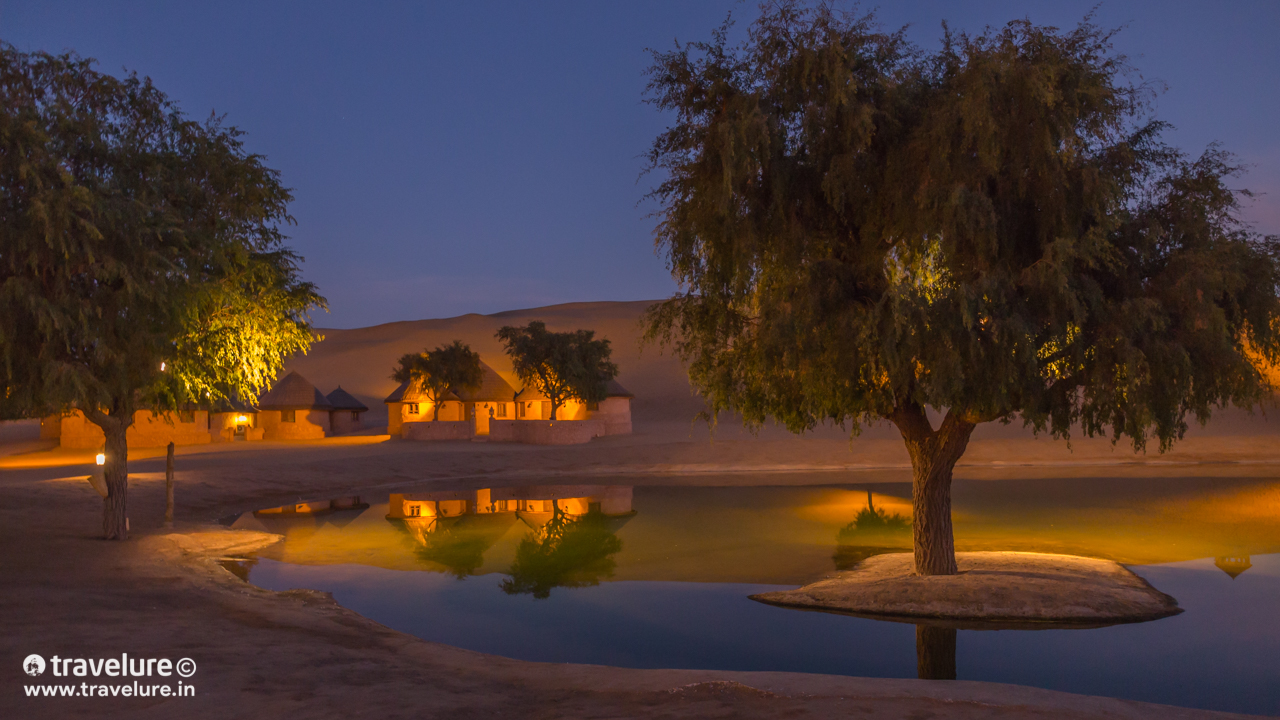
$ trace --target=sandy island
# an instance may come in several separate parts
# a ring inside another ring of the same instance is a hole
[[[295,443],[243,443],[179,448],[176,529],[163,531],[163,460],[155,450],[139,450],[132,459],[129,504],[134,538],[126,542],[101,541],[101,500],[85,481],[91,453],[42,450],[23,427],[0,428],[0,441],[0,562],[6,574],[0,604],[7,671],[0,673],[5,716],[26,718],[429,717],[714,717],[1155,718],[1171,720],[1232,715],[984,682],[873,679],[774,672],[646,670],[515,661],[419,640],[372,622],[315,591],[271,592],[245,584],[216,562],[271,539],[223,529],[213,522],[226,514],[315,498],[448,481],[478,487],[514,479],[589,477],[591,482],[631,484],[642,473],[646,483],[744,485],[902,482],[909,479],[905,452],[891,430],[872,429],[852,445],[841,430],[828,430],[799,440],[772,429],[755,438],[724,425],[712,443],[705,429],[688,423],[688,386],[677,384],[666,395],[637,402],[635,435],[599,439],[580,447],[537,447],[458,442],[437,445],[397,441],[374,435]],[[1071,448],[998,425],[976,433],[959,475],[990,477],[1134,477],[1273,472],[1280,458],[1275,429],[1263,419],[1241,416],[1198,431],[1166,456],[1135,456],[1104,441],[1079,441]],[[198,662],[195,699],[26,699],[20,661],[28,654],[112,657],[123,651],[135,656],[191,658]],[[406,340],[391,342],[400,330],[336,331],[306,359],[308,378],[325,387],[342,382],[358,365],[370,379],[361,394],[375,395],[393,357],[480,327],[520,320],[515,314],[412,323]],[[621,380],[639,395],[673,382],[670,358],[623,351]],[[583,328],[608,325],[593,321],[596,304],[552,309]],[[620,351],[629,346],[622,323],[607,327]],[[333,377],[320,376],[328,356]]]
[[[1149,621],[1181,612],[1175,599],[1151,587],[1146,581],[1114,561],[1055,554],[1016,552],[957,552],[958,575],[923,577],[914,575],[912,554],[906,552],[869,557],[850,570],[797,589],[753,595],[752,599],[775,605],[910,620],[926,619],[999,622],[1006,627],[1037,624],[1088,625]]]

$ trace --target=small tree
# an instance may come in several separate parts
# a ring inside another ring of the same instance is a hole
[[[475,389],[480,387],[483,379],[480,356],[459,340],[455,340],[451,345],[440,346],[433,350],[420,353],[412,353],[402,356],[391,378],[401,383],[408,382],[419,389],[434,406],[433,420],[438,422],[440,405],[449,394],[464,389]]]
[[[284,246],[279,224],[292,221],[285,210],[291,196],[259,156],[245,153],[237,131],[213,119],[201,124],[187,120],[161,91],[132,75],[122,80],[93,71],[92,62],[72,55],[25,54],[0,44],[0,367],[0,405],[6,415],[32,416],[78,409],[105,433],[104,532],[107,538],[126,539],[127,432],[137,410],[167,411],[191,404],[207,405],[229,397],[254,397],[276,376],[286,355],[307,349],[313,338],[306,312],[324,303],[311,284],[298,280],[298,258]]]
[[[1280,242],[1255,235],[1235,218],[1238,196],[1224,182],[1237,170],[1215,147],[1195,162],[1158,142],[1162,124],[1144,120],[1146,89],[1126,84],[1125,60],[1112,54],[1108,36],[1087,22],[1067,34],[1021,21],[974,37],[948,34],[936,53],[911,48],[900,33],[881,33],[872,19],[780,1],[767,7],[740,47],[729,47],[723,27],[711,41],[654,54],[649,98],[676,120],[652,145],[651,166],[666,175],[653,195],[663,206],[656,238],[684,292],[649,311],[647,338],[673,344],[714,413],[734,411],[753,427],[773,418],[798,433],[827,421],[853,426],[886,418],[900,430],[912,462],[915,568],[922,575],[956,573],[950,494],[952,471],[979,423],[1020,419],[1038,432],[1124,435],[1140,450],[1153,435],[1163,450],[1186,431],[1188,414],[1204,423],[1216,406],[1256,404],[1270,391],[1255,362],[1276,362]]]
[[[607,382],[617,375],[617,365],[610,361],[611,350],[608,339],[594,339],[594,331],[550,332],[542,321],[531,321],[527,327],[504,326],[495,334],[503,343],[512,361],[515,372],[521,381],[541,392],[551,403],[551,420],[556,420],[559,408],[568,400],[574,399],[587,404],[599,402],[605,398]]]

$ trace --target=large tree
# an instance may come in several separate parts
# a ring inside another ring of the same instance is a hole
[[[452,344],[419,353],[409,353],[402,356],[391,377],[398,382],[409,383],[420,391],[432,403],[434,411],[433,420],[438,421],[440,406],[449,394],[465,389],[474,390],[480,387],[483,379],[480,356],[460,340],[455,340]]]
[[[526,327],[504,326],[495,335],[503,343],[518,377],[525,383],[541,392],[551,403],[551,420],[556,420],[559,408],[568,400],[574,399],[586,404],[597,403],[605,399],[607,382],[616,376],[618,368],[610,359],[611,349],[608,339],[595,339],[592,330],[580,330],[565,332],[548,331],[542,321],[532,321]]]
[[[874,18],[782,1],[766,6],[742,43],[731,46],[725,26],[710,40],[654,54],[649,99],[675,121],[651,147],[651,167],[663,177],[652,195],[662,205],[656,236],[682,292],[649,311],[648,338],[673,344],[714,413],[733,411],[754,427],[772,419],[799,433],[830,421],[853,429],[884,419],[899,429],[912,461],[915,570],[924,575],[956,573],[950,502],[951,473],[977,424],[1015,419],[1064,439],[1074,432],[1128,437],[1138,451],[1154,438],[1162,451],[1183,435],[1190,415],[1202,422],[1223,405],[1253,406],[1271,390],[1256,363],[1277,359],[1278,244],[1237,221],[1239,195],[1226,182],[1238,169],[1216,146],[1194,161],[1159,141],[1163,125],[1147,117],[1148,88],[1130,83],[1131,69],[1089,19],[1068,32],[1020,21],[973,36],[947,33],[940,50],[926,52],[877,27]]]
[[[192,122],[151,82],[133,75],[120,79],[94,71],[92,61],[69,54],[22,53],[0,44],[0,367],[0,402],[6,415],[32,416],[78,409],[105,434],[104,533],[109,538],[127,538],[127,432],[137,410],[163,411],[255,396],[275,378],[287,354],[308,349],[313,337],[306,313],[325,302],[298,274],[299,258],[286,247],[279,226],[292,220],[285,209],[292,196],[261,158],[244,150],[239,132],[215,119]]]

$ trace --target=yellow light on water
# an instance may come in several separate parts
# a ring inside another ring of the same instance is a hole
[[[105,464],[105,453],[98,453],[95,457],[95,461],[96,465],[101,466]]]

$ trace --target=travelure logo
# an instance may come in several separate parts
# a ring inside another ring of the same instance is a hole
[[[38,676],[44,673],[46,666],[45,662],[42,656],[35,654],[30,654],[23,662],[23,668],[29,676]]]

